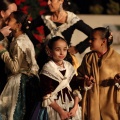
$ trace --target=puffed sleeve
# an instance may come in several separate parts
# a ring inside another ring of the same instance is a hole
[[[57,95],[52,95],[50,94],[54,91],[58,84],[59,83],[46,76],[42,74],[40,76],[40,86],[41,96],[43,100],[42,105],[44,107],[48,106],[49,105],[53,102],[54,102],[55,99],[57,99]]]
[[[18,46],[17,43],[14,47],[12,55],[10,55],[10,54],[7,50],[1,54],[1,58],[4,62],[6,66],[11,72],[11,73],[15,74],[13,73],[18,73],[21,65],[21,63],[23,59],[24,55],[22,51]]]
[[[76,75],[74,75],[70,83],[71,89],[72,87],[73,94],[74,96],[78,96],[81,101],[82,97],[80,92],[80,88],[82,85],[83,84],[82,81],[77,80],[77,79]]]

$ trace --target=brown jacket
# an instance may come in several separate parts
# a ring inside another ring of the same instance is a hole
[[[91,52],[87,53],[84,57],[81,65],[78,69],[78,77],[82,77],[86,74],[87,75],[93,75],[94,79],[95,79],[95,83],[91,89],[86,92],[84,92],[83,99],[83,105],[82,103],[83,111],[83,117],[84,119],[86,115],[87,116],[87,120],[101,120],[102,117],[102,120],[120,120],[120,118],[118,118],[118,108],[120,109],[119,105],[117,104],[120,104],[120,90],[118,90],[114,84],[114,76],[118,73],[120,73],[120,55],[111,48],[110,48],[108,52],[101,58],[103,59],[98,58],[98,56],[96,52]]]

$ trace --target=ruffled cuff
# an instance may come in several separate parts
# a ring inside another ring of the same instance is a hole
[[[82,95],[81,97],[80,91],[76,90],[75,91],[74,89],[73,94],[76,98],[76,95],[80,100],[81,102],[82,98]]]
[[[92,87],[92,85],[88,86],[90,87],[86,86],[84,87],[85,91],[90,90]]]
[[[57,97],[56,95],[52,95],[51,97],[51,94],[47,94],[47,95],[43,97],[43,99],[42,106],[45,107],[49,106],[52,102],[55,102],[53,101],[58,98]]]
[[[120,88],[120,84],[119,83],[115,83],[115,85],[119,90]]]

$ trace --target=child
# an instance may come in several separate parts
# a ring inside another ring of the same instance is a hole
[[[78,69],[78,77],[82,80],[84,77],[84,86],[86,90],[83,97],[83,113],[84,119],[83,117],[84,120],[86,116],[86,120],[120,120],[120,118],[118,118],[118,108],[120,103],[120,92],[116,86],[115,83],[114,77],[115,77],[117,73],[120,73],[120,61],[119,63],[120,58],[120,54],[119,54],[109,46],[112,44],[113,38],[113,37],[110,32],[108,27],[106,28],[102,27],[98,27],[93,30],[91,34],[90,44],[90,48],[92,51],[86,54],[84,57],[80,67]],[[119,96],[116,96],[118,95],[119,93]]]
[[[48,46],[50,50],[50,55],[49,53],[51,60],[46,63],[41,71],[40,75],[42,96],[43,98],[42,106],[47,108],[47,111],[49,120],[81,120],[81,108],[78,103],[81,99],[81,96],[78,90],[78,88],[76,82],[77,81],[76,78],[74,69],[72,65],[68,62],[63,59],[66,57],[68,48],[67,42],[62,38],[58,36],[55,36],[57,37],[53,37],[48,43]]]
[[[9,47],[9,51],[5,49],[1,44],[0,47],[0,54],[1,58],[4,62],[6,66],[8,73],[8,80],[5,87],[1,94],[0,99],[0,120],[6,119],[9,120],[22,120],[23,118],[26,120],[28,120],[28,118],[25,118],[25,114],[29,115],[31,113],[29,113],[36,99],[37,94],[36,88],[34,88],[35,84],[37,88],[37,86],[39,82],[38,75],[38,66],[36,62],[35,55],[35,53],[33,45],[28,37],[25,33],[25,29],[24,27],[27,21],[27,16],[21,12],[20,11],[16,11],[11,14],[6,23],[7,23],[7,25],[11,27],[11,30],[14,37]],[[30,85],[31,83],[31,87]]]

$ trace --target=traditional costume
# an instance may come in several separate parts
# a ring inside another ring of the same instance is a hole
[[[31,90],[36,90],[32,86],[36,85],[36,88],[39,82],[38,75],[38,66],[36,62],[35,55],[35,53],[33,45],[30,40],[26,34],[22,34],[16,38],[13,38],[12,42],[10,44],[10,48],[9,53],[6,49],[0,51],[1,58],[4,62],[6,66],[8,74],[8,79],[6,84],[0,96],[0,120],[23,120],[25,116],[26,112],[26,108],[29,112],[29,110],[27,106],[28,104],[27,102],[31,103],[32,108],[33,106],[33,101],[35,102],[32,97],[36,97],[36,94],[35,93],[38,91],[33,91]],[[35,94],[35,95],[31,96],[29,95],[33,93]],[[31,88],[30,85],[29,87],[30,83],[32,83]],[[33,92],[32,93],[28,93],[31,92]],[[28,88],[30,89],[27,89]],[[31,98],[28,98],[29,97]],[[29,105],[30,107],[30,104]]]
[[[119,63],[120,58],[120,54],[119,54],[111,48],[103,55],[103,56],[99,58],[97,53],[95,52],[90,52],[85,55],[82,62],[80,67],[78,69],[78,76],[80,79],[81,80],[83,79],[84,75],[93,76],[95,82],[91,88],[91,89],[88,90],[84,92],[83,101],[83,112],[84,120],[86,117],[86,120],[120,120],[120,118],[118,118],[118,114],[120,107],[120,91],[115,85],[114,80],[114,76],[118,73],[120,73],[120,61]]]
[[[40,74],[41,86],[41,95],[43,98],[42,107],[48,108],[47,109],[47,111],[49,120],[61,120],[59,114],[53,108],[49,106],[51,103],[55,101],[61,108],[67,111],[71,111],[70,110],[74,105],[74,97],[77,96],[78,96],[81,101],[81,96],[78,90],[80,88],[78,88],[76,83],[77,81],[75,75],[75,71],[73,67],[69,62],[65,61],[63,61],[64,65],[64,68],[62,68],[56,65],[53,61],[49,61],[49,62],[45,64]],[[71,118],[70,120],[81,120],[81,108],[79,105],[77,112],[76,111],[76,116]]]

